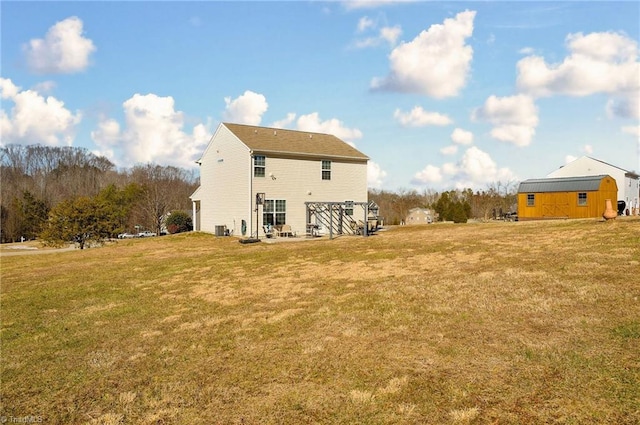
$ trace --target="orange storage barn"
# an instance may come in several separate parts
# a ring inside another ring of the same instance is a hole
[[[518,220],[526,220],[563,218],[594,218],[601,217],[605,209],[605,200],[610,199],[615,206],[618,188],[615,179],[608,175],[535,179],[526,180],[520,183],[518,191]]]

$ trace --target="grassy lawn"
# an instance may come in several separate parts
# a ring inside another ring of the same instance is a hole
[[[371,237],[348,237],[310,242],[242,245],[235,239],[193,234],[123,241],[101,248],[38,255],[6,256],[1,259],[1,417],[10,418],[38,417],[43,423],[164,424],[409,424],[640,423],[640,219],[625,218],[608,223],[592,220],[452,225],[395,228]]]

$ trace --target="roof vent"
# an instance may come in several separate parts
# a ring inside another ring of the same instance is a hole
[[[277,131],[275,129],[274,132],[274,136],[277,135]]]
[[[257,129],[256,130],[255,128],[254,133],[257,134]]]
[[[312,134],[309,134],[309,138],[312,139]]]

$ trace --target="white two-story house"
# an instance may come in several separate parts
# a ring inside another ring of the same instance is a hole
[[[198,163],[200,167],[200,186],[191,196],[193,207],[194,229],[218,234],[221,229],[226,229],[235,236],[263,236],[265,224],[276,226],[287,224],[298,234],[305,234],[309,218],[305,202],[367,202],[367,156],[333,135],[228,123],[222,123],[218,127]],[[256,206],[257,194],[264,194],[264,199],[260,199]]]

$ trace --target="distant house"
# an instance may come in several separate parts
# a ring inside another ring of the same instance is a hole
[[[409,210],[409,211],[404,221],[405,225],[431,224],[435,219],[435,213],[432,209],[422,208],[416,207]]]
[[[198,163],[200,167],[200,186],[191,196],[193,207],[194,229],[218,234],[224,229],[234,235],[263,235],[265,226],[275,226],[290,225],[293,232],[300,234],[306,233],[311,218],[305,203],[312,202],[343,202],[366,203],[368,198],[367,185],[367,156],[333,135],[228,123],[222,123],[218,127]]]
[[[563,166],[546,176],[551,178],[608,175],[612,177],[616,180],[618,191],[617,195],[612,199],[614,210],[618,201],[625,201],[625,209],[629,209],[630,213],[640,214],[640,175],[632,171],[629,171],[588,156],[583,156]]]
[[[605,208],[605,199],[613,200],[618,192],[618,188],[615,179],[608,175],[556,178],[532,179],[521,182],[518,189],[518,220],[562,218],[592,218],[601,217]]]

